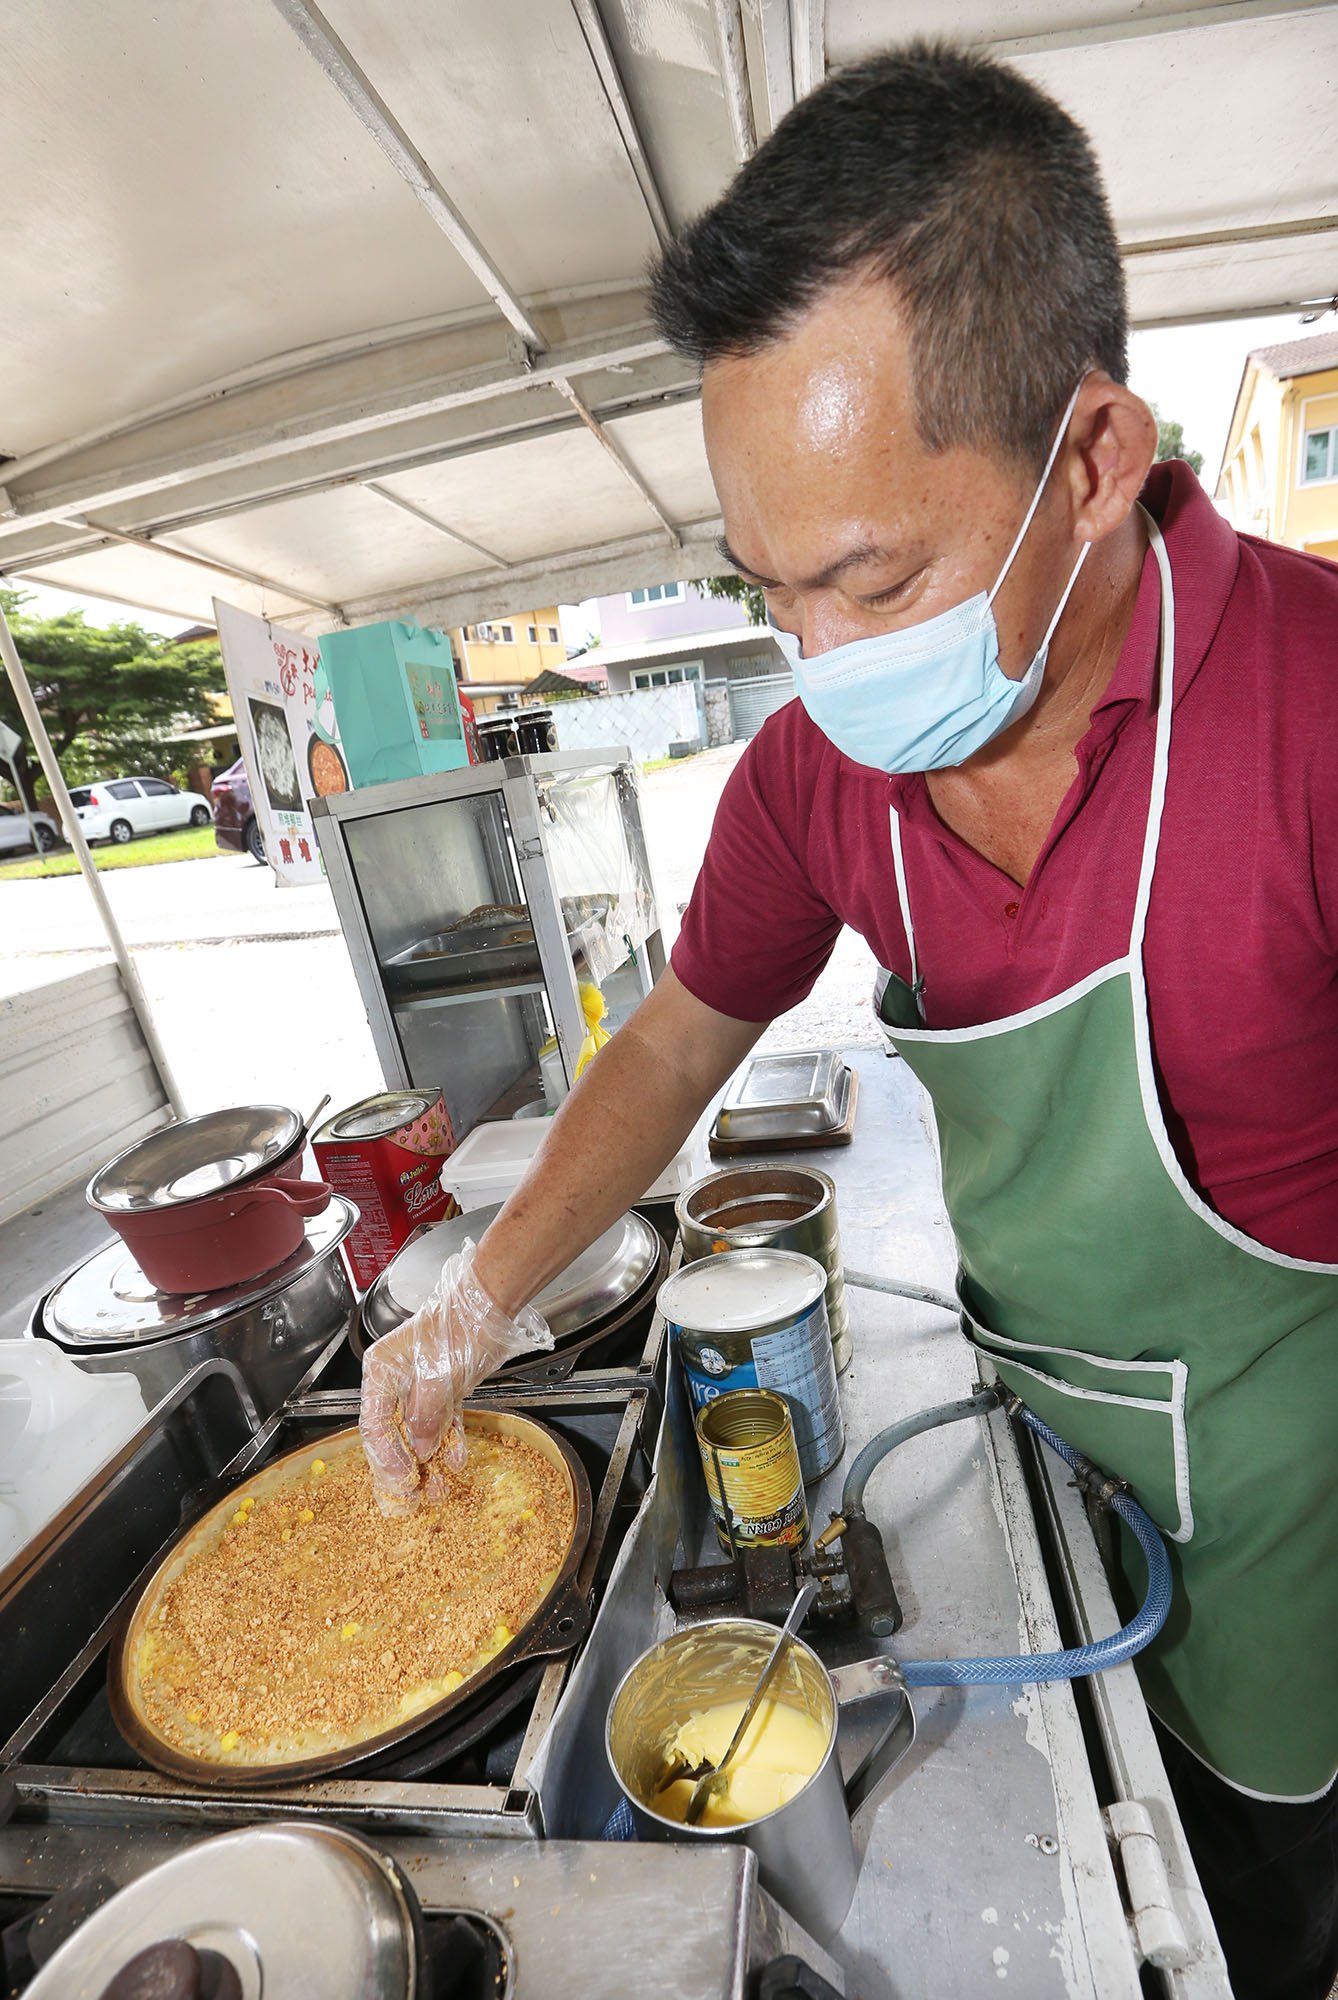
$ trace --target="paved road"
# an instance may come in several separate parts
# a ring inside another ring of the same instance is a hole
[[[328,888],[280,889],[269,872],[246,857],[224,857],[110,872],[104,877],[114,909],[131,946],[189,1109],[251,1099],[313,1104],[328,1089],[339,1104],[381,1087],[381,1075]],[[0,933],[7,949],[0,984],[25,987],[74,972],[106,952],[84,881],[74,877],[0,883]],[[643,782],[648,837],[668,916],[688,899],[721,790],[742,749],[735,745],[647,775]],[[863,942],[846,933],[810,999],[770,1028],[763,1046],[877,1045],[868,1008],[873,963]]]

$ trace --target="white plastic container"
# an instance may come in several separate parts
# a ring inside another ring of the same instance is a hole
[[[142,1390],[134,1374],[88,1374],[49,1341],[0,1339],[0,1571],[143,1423],[148,1415]]]
[[[463,1212],[504,1202],[519,1184],[549,1130],[549,1121],[541,1116],[482,1123],[464,1138],[445,1162],[441,1176],[441,1188],[454,1197]],[[673,1200],[704,1171],[705,1150],[699,1134],[704,1126],[692,1135],[687,1144],[639,1200]]]

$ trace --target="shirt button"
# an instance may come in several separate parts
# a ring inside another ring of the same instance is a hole
[[[1020,906],[1017,900],[1007,902],[1004,907],[1004,914],[1006,918],[1011,919],[1016,918]]]

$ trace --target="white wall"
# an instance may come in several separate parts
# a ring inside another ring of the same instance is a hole
[[[582,750],[629,744],[636,760],[647,761],[668,756],[672,742],[702,742],[697,696],[692,685],[682,683],[671,686],[598,697],[555,701],[551,707],[561,750]]]
[[[5,1220],[100,1165],[170,1117],[161,1085],[116,966],[104,964],[0,998],[0,1218]]]

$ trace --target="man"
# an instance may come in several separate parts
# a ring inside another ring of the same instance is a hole
[[[732,563],[763,590],[802,695],[766,725],[730,779],[670,972],[570,1096],[533,1171],[440,1298],[369,1367],[363,1427],[382,1489],[408,1505],[418,1470],[388,1419],[398,1403],[417,1458],[434,1447],[463,1387],[537,1331],[523,1304],[648,1184],[768,1022],[808,993],[845,921],[866,936],[887,973],[881,1017],[933,1100],[971,1337],[1029,1405],[1132,1488],[1172,1538],[1178,1595],[1166,1633],[1139,1666],[1240,2000],[1323,2000],[1337,1968],[1338,1522],[1328,1421],[1338,1379],[1338,675],[1338,571],[1230,531],[1183,466],[1152,468],[1156,424],[1126,385],[1126,315],[1117,247],[1088,142],[1064,112],[1006,67],[918,46],[840,73],[795,109],[721,200],[666,253],[654,286],[666,335],[702,363],[704,428]]]

